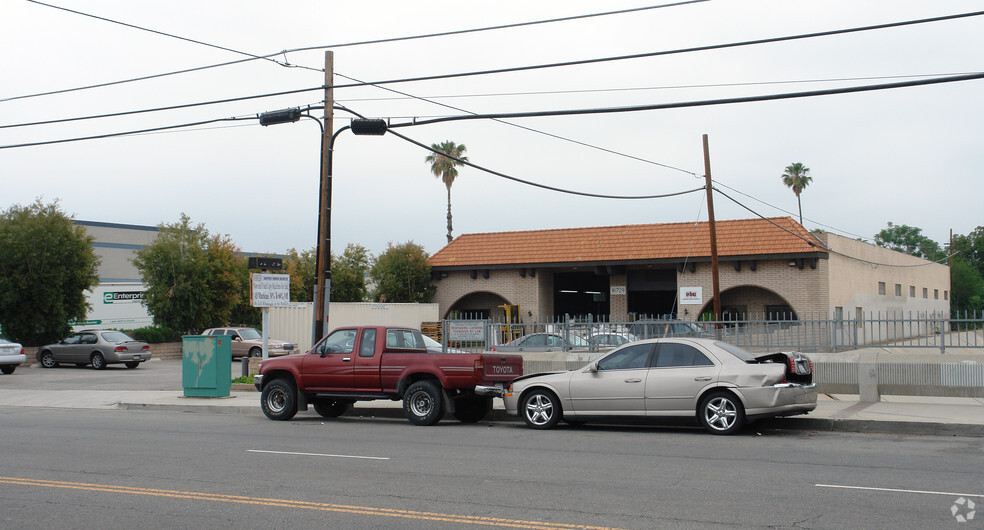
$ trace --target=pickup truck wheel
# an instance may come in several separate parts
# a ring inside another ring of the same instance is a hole
[[[443,415],[442,396],[439,387],[430,381],[419,381],[410,385],[404,396],[403,407],[406,417],[412,424],[420,426],[429,426],[438,423]]]
[[[0,367],[0,372],[7,375],[11,374],[15,371],[16,365],[3,365],[1,366]]]
[[[261,408],[264,413],[269,419],[277,421],[285,421],[290,419],[295,416],[297,409],[296,389],[293,384],[283,379],[275,379],[264,386],[261,396]]]
[[[484,419],[492,409],[492,399],[486,397],[471,396],[467,397],[459,397],[455,402],[455,411],[453,414],[456,419],[463,423],[475,423]]]
[[[328,418],[335,418],[345,413],[348,409],[351,403],[345,401],[341,401],[326,399],[322,399],[314,402],[314,408],[317,413],[323,417]]]
[[[526,425],[531,428],[538,429],[550,429],[557,425],[563,414],[559,399],[551,391],[543,389],[534,389],[524,394],[520,402],[520,411]]]
[[[745,415],[742,403],[734,394],[726,391],[716,391],[705,397],[700,403],[698,410],[698,417],[703,427],[712,434],[725,435],[732,434],[742,427]]]

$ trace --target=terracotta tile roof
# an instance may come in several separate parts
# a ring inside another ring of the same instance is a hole
[[[429,258],[431,267],[490,266],[586,262],[609,262],[695,258],[710,258],[709,223],[702,222],[695,225],[691,223],[673,223],[468,234],[461,235]],[[716,221],[719,257],[811,253],[824,252],[820,246],[810,246],[805,240],[816,240],[806,229],[789,217]]]

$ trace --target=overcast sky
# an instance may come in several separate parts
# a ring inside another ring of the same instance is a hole
[[[799,99],[625,113],[510,119],[514,126],[485,119],[401,128],[399,132],[426,144],[450,140],[465,144],[471,162],[520,179],[595,194],[652,195],[690,190],[703,185],[702,134],[709,135],[711,172],[718,187],[756,213],[715,194],[717,219],[797,215],[796,196],[780,181],[784,167],[798,161],[809,167],[814,181],[801,195],[805,227],[870,239],[889,222],[918,227],[939,243],[982,225],[982,179],[973,168],[984,167],[984,80]],[[0,150],[0,207],[59,199],[63,210],[81,220],[143,225],[176,222],[183,211],[214,233],[228,234],[246,252],[274,252],[315,247],[321,138],[314,120],[266,127],[249,120],[161,133]],[[386,85],[430,102],[370,86],[335,89],[336,102],[366,116],[403,122],[464,113],[436,103],[478,113],[618,107],[808,91],[980,72],[984,16],[794,41],[558,68]],[[664,51],[818,32],[970,12],[982,8],[980,1],[712,1],[587,19],[416,40],[334,48],[335,84],[376,81]],[[0,0],[0,48],[4,49],[0,87],[0,125],[79,117],[320,87],[325,74],[306,68],[288,68],[263,60],[99,88],[28,98],[23,96],[240,60],[243,55],[19,0]],[[78,11],[251,54],[486,27],[660,4],[645,1],[329,2],[51,0]],[[335,144],[332,250],[357,242],[377,255],[391,243],[416,242],[433,254],[446,244],[446,189],[423,160],[429,153],[392,135],[372,137],[343,132]],[[454,234],[573,227],[707,220],[704,193],[643,201],[587,198],[538,189],[464,166],[452,188]],[[144,129],[321,104],[323,93],[314,91],[162,112],[0,130],[0,146]],[[315,69],[324,67],[324,50],[280,54],[276,60]],[[336,110],[334,129],[347,124],[352,115]]]

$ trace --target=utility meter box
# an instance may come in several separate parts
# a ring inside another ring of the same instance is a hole
[[[187,335],[182,337],[182,380],[185,397],[226,397],[230,396],[231,380],[231,336],[215,336]]]

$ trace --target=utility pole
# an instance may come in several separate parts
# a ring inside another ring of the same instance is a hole
[[[319,221],[316,266],[317,271],[314,310],[313,344],[322,338],[328,330],[327,327],[329,314],[331,270],[330,255],[331,207],[332,178],[331,171],[331,141],[333,130],[333,51],[326,51],[325,56],[324,127],[323,125],[321,175],[319,205]]]
[[[721,310],[719,276],[718,258],[715,221],[713,205],[711,172],[708,142],[708,134],[703,134],[703,152],[704,156],[706,192],[709,220],[709,224],[711,255],[713,299],[714,320],[718,322],[721,320]]]

